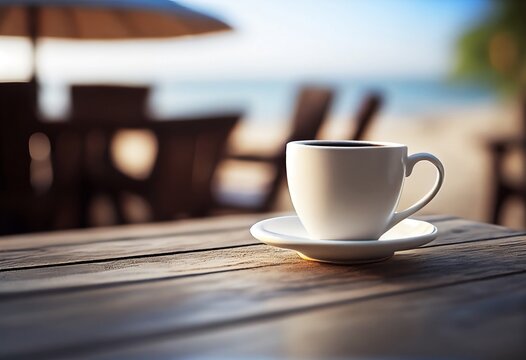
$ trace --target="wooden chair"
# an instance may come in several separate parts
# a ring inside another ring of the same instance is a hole
[[[365,138],[369,131],[374,119],[377,115],[382,106],[383,102],[383,98],[380,92],[369,92],[364,98],[359,107],[355,117],[352,121],[355,125],[349,137],[350,140],[362,140]]]
[[[74,137],[81,137],[83,142],[80,156],[83,169],[81,179],[75,184],[82,187],[79,211],[80,227],[88,226],[90,203],[97,194],[104,194],[110,198],[117,216],[117,222],[122,224],[126,222],[120,210],[118,195],[114,188],[116,169],[112,161],[111,152],[112,141],[117,133],[125,128],[141,126],[148,127],[149,118],[146,114],[148,97],[150,91],[149,87],[140,86],[98,85],[72,85],[71,90],[71,108],[69,121],[83,132],[70,135]],[[68,166],[55,169],[60,174],[62,169],[72,168]],[[58,156],[63,156],[61,151],[57,151]],[[123,177],[120,181],[125,181],[127,177]],[[57,157],[56,161],[61,162]]]
[[[132,124],[126,129],[146,129],[152,132],[157,139],[158,147],[157,155],[151,174],[146,179],[135,179],[127,176],[108,163],[108,156],[101,157],[99,161],[108,169],[103,176],[90,174],[90,192],[108,193],[113,197],[116,208],[119,223],[127,223],[122,195],[129,193],[138,195],[147,201],[151,208],[154,221],[170,220],[178,218],[207,216],[212,204],[211,182],[216,168],[223,155],[229,135],[239,119],[239,113],[229,115],[213,116],[200,118],[174,119],[170,121],[149,122],[147,126],[143,124]],[[108,138],[122,127],[96,126]],[[92,159],[92,163],[98,163],[97,159]]]
[[[38,219],[37,212],[39,208],[38,197],[31,184],[31,177],[30,173],[31,159],[29,149],[29,139],[36,121],[37,96],[35,83],[14,82],[16,83],[0,83],[0,233],[7,233],[29,231],[37,226],[36,220]]]
[[[98,113],[91,112],[84,114],[77,110],[73,110],[71,121],[63,124],[47,124],[43,130],[51,138],[54,168],[57,175],[57,186],[65,189],[63,201],[69,202],[77,196],[76,200],[79,206],[77,210],[79,220],[77,226],[88,226],[90,204],[97,195],[105,195],[110,199],[117,216],[117,223],[129,223],[122,195],[130,193],[138,195],[150,205],[153,221],[169,220],[180,217],[193,217],[206,215],[211,205],[211,181],[218,162],[223,155],[223,151],[229,134],[240,118],[240,114],[228,114],[191,118],[154,121],[135,111],[126,120],[126,116],[122,111],[117,117],[105,116],[103,109],[97,109]],[[111,141],[119,131],[128,129],[149,130],[155,137],[159,146],[153,169],[146,179],[134,179],[121,172],[116,168],[111,156]],[[110,105],[116,106],[115,99]]]
[[[150,92],[149,87],[139,86],[98,85],[97,85],[73,85],[71,88],[71,109],[70,114],[71,120],[76,122],[83,121],[93,122],[94,121],[110,121],[113,123],[129,124],[131,122],[143,121],[147,120],[146,114],[148,97]]]
[[[230,193],[224,194],[216,193],[216,208],[224,210],[250,212],[269,212],[275,204],[280,188],[286,175],[285,158],[286,142],[307,139],[314,139],[322,125],[332,102],[333,94],[330,89],[314,87],[306,87],[301,90],[298,99],[291,133],[273,156],[263,156],[255,154],[242,154],[228,155],[228,159],[247,162],[270,164],[274,170],[274,174],[267,187],[259,192],[252,194]],[[382,105],[382,96],[378,93],[372,92],[366,96],[361,104],[353,121],[356,125],[350,135],[350,139],[359,140],[363,138],[369,129],[372,122]]]
[[[492,179],[492,203],[489,216],[489,221],[496,224],[502,224],[502,213],[507,202],[513,198],[520,200],[525,209],[523,224],[526,225],[526,94],[524,94],[521,101],[522,132],[522,136],[518,137],[495,139],[489,142],[488,147],[492,160],[492,169],[491,173]],[[514,151],[520,152],[522,163],[522,173],[519,179],[514,179],[507,174],[504,167],[507,157]]]
[[[0,83],[0,233],[12,233],[48,230],[73,227],[77,226],[80,190],[78,185],[81,181],[81,157],[78,151],[78,139],[71,136],[70,125],[65,126],[63,131],[55,131],[54,147],[51,155],[52,177],[52,187],[42,191],[35,188],[31,171],[34,160],[31,155],[38,158],[40,154],[30,154],[30,138],[38,132],[46,134],[50,125],[54,130],[62,129],[63,124],[49,124],[39,121],[37,113],[37,86],[35,82],[26,83]],[[57,172],[57,166],[62,170]]]
[[[144,115],[145,103],[148,92],[146,88],[85,86],[73,88],[73,106],[70,121],[53,123],[39,122],[36,117],[36,88],[34,83],[2,83],[0,90],[0,233],[9,233],[89,226],[88,211],[90,203],[97,194],[107,194],[116,208],[118,224],[127,222],[120,195],[126,192],[134,193],[144,198],[152,210],[152,220],[168,220],[177,217],[200,216],[206,215],[211,203],[210,183],[217,164],[222,155],[228,135],[239,119],[240,114],[228,114],[159,122],[152,121]],[[115,168],[110,155],[110,144],[114,135],[121,129],[145,129],[154,133],[158,143],[158,154],[149,177],[143,180],[129,178]],[[52,187],[43,194],[37,194],[31,183],[31,160],[28,143],[31,135],[39,132],[48,137],[51,148],[50,153],[53,177]]]
[[[315,138],[326,116],[331,104],[333,97],[333,93],[331,89],[320,87],[309,86],[301,89],[296,104],[295,112],[292,121],[292,127],[291,131],[284,142],[279,148],[276,153],[270,156],[266,156],[255,154],[231,154],[227,155],[228,159],[250,163],[270,164],[275,171],[266,188],[257,193],[252,194],[228,193],[216,192],[216,208],[224,210],[244,211],[251,212],[266,212],[272,209],[278,196],[280,187],[285,177],[285,146],[287,142],[305,139],[310,139]]]
[[[82,181],[83,197],[81,201],[83,225],[88,217],[89,204],[97,194],[104,194],[110,198],[116,211],[118,223],[128,223],[123,198],[124,193],[134,193],[146,200],[152,210],[152,221],[169,220],[178,217],[193,217],[206,215],[211,205],[211,180],[218,162],[221,157],[229,134],[240,118],[240,114],[229,114],[183,119],[171,119],[160,121],[153,121],[146,113],[149,91],[148,87],[138,87],[103,85],[81,85],[72,87],[72,101],[71,122],[82,132],[84,173]],[[150,175],[145,179],[134,179],[120,172],[112,161],[111,144],[114,137],[119,131],[128,129],[147,130],[155,136],[158,146],[156,159]]]

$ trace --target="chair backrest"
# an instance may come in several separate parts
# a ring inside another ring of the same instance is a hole
[[[275,202],[281,185],[286,173],[286,143],[293,141],[313,139],[315,138],[325,119],[332,102],[333,96],[333,91],[329,88],[313,86],[306,86],[301,89],[296,102],[295,110],[292,122],[292,128],[290,133],[274,160],[275,170],[275,175],[269,186],[267,195],[264,201],[261,205],[258,211],[269,211]]]
[[[306,86],[301,89],[298,97],[296,103],[295,111],[292,122],[292,128],[286,142],[301,140],[306,140],[315,138],[329,110],[333,97],[333,91],[329,88],[310,86]]]
[[[93,190],[103,189],[114,194],[126,192],[134,193],[144,198],[152,208],[153,221],[170,220],[179,217],[193,217],[206,215],[212,204],[211,191],[212,177],[223,154],[228,136],[240,118],[240,113],[191,118],[129,123],[124,127],[118,123],[108,122],[47,124],[41,129],[51,139],[54,170],[57,174],[68,173],[68,176],[60,176],[72,191],[89,193]],[[90,144],[88,137],[92,134],[97,134],[105,141],[112,138],[113,134],[122,128],[145,130],[151,131],[156,138],[158,146],[157,156],[152,170],[146,179],[140,180],[127,177],[115,167],[106,152],[94,152],[88,161],[86,154],[90,152],[88,148]],[[103,169],[102,176],[91,177],[89,167],[95,163],[99,170]],[[85,174],[77,181],[68,181],[79,174]],[[82,161],[81,168],[77,170],[76,161]],[[80,209],[81,216],[86,216],[86,209]],[[66,139],[75,139],[74,143],[63,141]]]
[[[333,97],[333,91],[327,88],[315,87],[306,87],[301,90],[297,103],[295,115],[293,121],[293,128],[286,142],[306,139],[314,139],[322,125],[331,105]],[[371,92],[364,98],[359,107],[356,117],[353,121],[356,125],[349,139],[358,140],[363,139],[383,103],[383,99],[380,93],[375,92]],[[269,187],[269,192],[259,211],[269,211],[275,202],[278,194],[280,185],[286,173],[286,160],[285,143],[275,160],[276,166],[276,174]]]
[[[8,188],[12,190],[16,188],[28,188],[30,183],[29,170],[30,155],[28,143],[32,125],[36,122],[36,87],[31,83],[0,83],[0,188]]]
[[[377,92],[368,93],[361,103],[358,109],[356,116],[353,120],[355,124],[354,128],[349,138],[352,140],[362,140],[365,136],[371,125],[373,120],[379,111],[383,103],[383,98],[381,94]]]
[[[30,180],[30,167],[31,159],[29,151],[29,140],[32,129],[36,121],[36,112],[37,100],[36,85],[32,83],[0,83],[0,219],[0,233],[2,232],[2,228],[11,224],[1,225],[3,219],[16,217],[20,221],[21,227],[29,226],[27,216],[31,209],[31,204],[34,193]],[[15,229],[3,229],[7,232]],[[15,222],[12,218],[9,222]]]
[[[149,179],[146,180],[150,193],[151,202],[155,204],[154,212],[157,220],[167,220],[176,217],[195,217],[207,215],[213,205],[212,188],[212,180],[217,166],[224,155],[228,137],[240,118],[239,114],[216,116],[198,119],[192,119],[164,122],[159,122],[149,129],[153,131],[157,138],[159,146],[157,159]]]
[[[145,119],[149,89],[148,87],[106,85],[73,85],[71,89],[71,120],[75,122],[110,121],[114,122],[127,123],[134,121],[140,121]]]
[[[83,137],[83,157],[88,164],[84,167],[97,167],[97,172],[85,186],[93,186],[87,192],[101,188],[110,189],[114,192],[128,189],[146,198],[152,207],[154,220],[168,220],[178,216],[197,216],[204,215],[211,205],[211,186],[212,176],[225,146],[227,137],[241,115],[223,115],[189,119],[177,119],[162,121],[152,121],[146,113],[146,104],[149,92],[147,87],[112,86],[108,85],[79,85],[72,87],[72,103],[71,122],[78,127],[74,130]],[[130,128],[148,130],[152,132],[156,138],[158,146],[157,158],[149,177],[143,181],[127,179],[115,168],[110,155],[111,142],[114,134],[121,130]]]

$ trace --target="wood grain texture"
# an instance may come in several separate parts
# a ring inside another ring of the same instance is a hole
[[[0,356],[17,355],[31,357],[36,355],[54,357],[65,354],[69,356],[101,349],[107,349],[156,338],[160,336],[184,336],[207,329],[261,321],[304,312],[313,312],[351,302],[447,286],[526,271],[526,237],[513,237],[500,239],[434,246],[401,252],[390,261],[362,266],[335,266],[302,261],[289,251],[262,246],[208,251],[174,256],[174,268],[178,267],[178,257],[188,256],[187,260],[204,265],[216,262],[223,263],[230,260],[245,267],[167,278],[161,281],[132,283],[126,286],[115,286],[3,300],[0,304],[0,332],[5,335],[0,338]],[[127,264],[128,271],[133,271],[133,264]],[[465,233],[460,241],[468,237]],[[267,263],[271,266],[258,266]]]
[[[405,292],[387,297],[381,296],[361,299],[318,311],[301,312],[263,321],[202,330],[185,336],[167,336],[123,346],[107,351],[95,352],[79,359],[105,359],[128,358],[140,359],[207,358],[237,359],[254,358],[289,358],[293,359],[314,358],[323,359],[346,358],[387,359],[393,358],[476,359],[526,359],[526,273],[523,273],[419,291]]]
[[[246,228],[238,230],[228,230],[221,232],[168,237],[164,238],[138,239],[127,241],[108,242],[73,246],[55,247],[51,253],[42,253],[41,259],[36,252],[32,257],[25,253],[23,261],[13,260],[13,266],[23,264],[27,267],[16,271],[0,271],[0,298],[4,295],[19,296],[40,291],[51,291],[61,289],[77,289],[87,287],[122,285],[127,283],[140,282],[244,268],[255,264],[228,255],[210,259],[208,254],[196,255],[191,253],[201,250],[213,251],[222,248],[244,247],[248,246],[261,247],[266,246],[251,237]],[[517,236],[522,234],[506,228],[459,219],[444,220],[434,222],[439,229],[439,235],[434,241],[424,246],[436,246],[512,235]],[[260,262],[256,266],[273,266],[276,262],[270,258]],[[66,269],[62,266],[46,266],[50,263],[56,265],[68,264]],[[33,265],[37,268],[26,268]]]
[[[92,228],[39,233],[33,233],[0,237],[0,251],[32,249],[57,246],[99,243],[107,241],[126,240],[141,238],[150,238],[188,234],[246,227],[269,216],[269,214],[250,214],[246,215],[235,215],[212,217],[200,219],[180,220],[169,222],[164,222],[106,227]],[[438,219],[451,217],[440,215],[435,215]],[[277,216],[286,214],[279,213],[271,215]]]
[[[237,228],[229,229],[219,229],[212,232],[196,232],[177,235],[168,235],[161,237],[111,240],[101,242],[73,245],[69,245],[6,251],[1,253],[0,266],[0,272],[7,271],[40,267],[71,265],[83,263],[105,262],[115,260],[124,260],[136,258],[145,258],[170,255],[178,253],[198,251],[239,246],[251,244],[255,244],[256,240],[251,237],[248,231],[248,225]]]
[[[10,270],[59,265],[100,262],[106,262],[112,260],[127,260],[135,258],[171,255],[182,252],[203,251],[201,250],[242,246],[260,244],[248,232],[249,227],[258,219],[254,220],[254,215],[242,220],[238,220],[228,226],[229,221],[206,223],[204,228],[199,230],[171,232],[163,236],[109,239],[76,243],[34,245],[30,248],[6,250],[0,250],[0,272]],[[507,228],[459,219],[437,218],[431,217],[431,221],[439,228],[440,236],[434,243],[455,243],[467,233],[472,241],[480,239],[510,235],[520,233]]]

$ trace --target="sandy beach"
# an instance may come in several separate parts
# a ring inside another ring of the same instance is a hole
[[[518,117],[513,107],[508,105],[458,109],[436,114],[427,118],[388,118],[380,114],[370,131],[367,138],[371,140],[388,141],[408,144],[409,153],[430,152],[442,160],[446,170],[446,178],[439,195],[419,214],[434,214],[443,213],[480,221],[488,221],[491,190],[491,161],[487,147],[487,140],[496,137],[515,133],[518,126]],[[230,152],[272,152],[277,148],[287,132],[287,122],[283,121],[281,126],[255,126],[248,123],[238,128],[233,137]],[[252,188],[264,185],[268,174],[267,169],[254,166],[250,168],[243,167],[234,162],[225,162],[220,171],[220,183],[224,186],[248,191]],[[423,163],[417,166],[411,177],[406,180],[400,206],[401,210],[412,204],[428,190],[434,181],[435,171],[431,165]],[[342,139],[349,133],[351,122],[331,119],[322,131],[322,139]],[[520,227],[521,211],[519,206],[512,204],[506,208],[506,226]],[[291,210],[291,203],[284,185],[277,210]],[[511,171],[516,170],[511,163]]]

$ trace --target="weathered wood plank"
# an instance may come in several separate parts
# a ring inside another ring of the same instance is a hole
[[[104,262],[112,260],[124,260],[133,258],[171,255],[180,252],[199,251],[209,249],[232,247],[258,244],[259,242],[251,237],[248,230],[252,222],[239,227],[231,228],[216,227],[214,231],[209,228],[203,231],[186,233],[171,236],[147,238],[122,239],[59,245],[46,245],[20,250],[0,251],[0,272],[12,269],[24,269],[35,267],[92,262]],[[498,226],[459,219],[439,218],[433,221],[439,229],[441,235],[433,244],[452,243],[468,237],[469,241],[511,235],[520,233],[513,230]]]
[[[185,276],[158,281],[137,283],[121,287],[113,287],[29,297],[2,301],[0,307],[0,357],[14,354],[31,356],[36,354],[54,356],[63,351],[72,353],[96,348],[166,334],[183,334],[228,323],[241,323],[307,310],[338,305],[349,301],[456,284],[494,276],[500,276],[526,270],[526,237],[518,237],[451,245],[443,245],[402,252],[388,262],[358,266],[339,266],[319,264],[300,260],[287,251],[264,247],[249,247],[192,254],[202,256],[202,264],[215,259],[238,258],[254,265],[273,261],[275,266],[249,268],[241,271],[226,271],[197,276]]]
[[[526,273],[518,274],[420,291],[406,292],[396,295],[357,299],[342,305],[320,310],[295,313],[265,321],[258,321],[209,329],[201,329],[190,335],[180,336],[167,334],[155,339],[140,339],[132,344],[127,342],[117,349],[105,352],[105,348],[94,349],[93,353],[78,359],[130,359],[216,358],[231,359],[254,358],[290,358],[294,359],[313,358],[321,359],[336,358],[366,358],[385,359],[389,358],[482,359],[526,359]]]
[[[28,249],[67,245],[88,244],[119,240],[128,240],[140,238],[155,238],[196,233],[201,233],[246,227],[253,223],[268,217],[268,215],[256,214],[249,214],[245,215],[231,215],[205,218],[201,219],[181,220],[170,222],[164,222],[106,227],[91,228],[39,233],[34,233],[6,236],[0,236],[0,251]],[[275,214],[277,216],[286,214]],[[439,218],[447,216],[436,216]]]
[[[83,244],[58,246],[20,250],[7,251],[0,253],[0,272],[13,269],[25,269],[33,267],[42,267],[91,262],[105,262],[113,260],[129,260],[135,258],[148,258],[158,256],[172,255],[177,253],[233,247],[258,243],[250,236],[247,225],[240,228],[217,230],[213,233],[208,232],[202,233],[194,233],[162,237],[146,238],[140,238],[129,240],[109,240],[102,242]]]
[[[494,239],[502,237],[526,235],[526,232],[515,230],[501,226],[462,219],[456,218],[452,219],[446,219],[439,221],[431,221],[438,229],[439,233],[436,239],[431,243],[424,245],[424,247],[433,246],[437,246],[449,244],[469,242],[488,239]]]
[[[137,239],[123,246],[121,242],[114,243],[110,242],[99,244],[97,248],[90,245],[69,246],[55,250],[62,252],[45,255],[40,259],[37,252],[32,259],[26,255],[24,264],[34,266],[53,264],[69,264],[67,268],[55,266],[51,267],[22,269],[17,271],[0,272],[0,296],[11,293],[32,292],[57,289],[76,288],[114,284],[120,285],[132,282],[170,278],[176,276],[190,275],[244,268],[248,267],[246,259],[241,260],[228,256],[210,260],[208,255],[182,254],[183,250],[193,249],[193,250],[240,246],[264,246],[251,237],[247,229],[242,229],[223,233],[175,237],[158,240],[152,244],[152,239],[143,240]],[[439,231],[439,235],[436,240],[425,246],[437,246],[454,243],[476,241],[483,239],[514,235],[519,233],[506,228],[459,219],[436,221]],[[102,260],[108,256],[138,255],[138,258],[123,258],[111,260]],[[275,264],[270,258],[255,265],[252,261],[251,266],[270,266]],[[74,263],[75,260],[89,260],[89,263]],[[19,262],[13,260],[12,266],[18,266]]]
[[[151,239],[183,235],[189,235],[221,232],[249,227],[256,222],[270,217],[290,215],[293,213],[274,213],[270,214],[256,214],[232,215],[166,222],[91,228],[39,233],[34,233],[5,236],[0,236],[0,254],[11,251],[18,251],[67,246],[76,246],[80,244],[96,244],[111,241],[127,241],[137,239]],[[459,218],[453,216],[445,215],[425,215],[414,218],[436,222]]]

